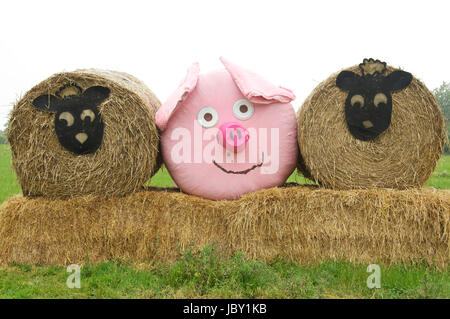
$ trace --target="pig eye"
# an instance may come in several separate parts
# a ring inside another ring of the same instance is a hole
[[[84,109],[86,110],[83,110],[80,117],[83,122],[86,117],[89,117],[91,124],[94,121],[95,117],[95,115],[93,111],[89,109]]]
[[[374,99],[374,103],[375,107],[378,107],[380,103],[388,104],[387,103],[387,99],[386,95],[382,93],[379,93],[375,95]]]
[[[254,112],[254,107],[253,103],[252,103],[246,99],[239,99],[234,103],[233,108],[233,112],[236,118],[237,118],[241,120],[246,120],[250,119]]]
[[[205,107],[204,107],[198,112],[197,119],[201,126],[208,128],[213,127],[217,122],[219,118],[218,113],[213,107],[207,106]]]
[[[356,95],[352,96],[352,97],[350,102],[352,106],[356,106],[358,104],[360,105],[358,106],[362,108],[364,105],[364,99],[362,95]]]
[[[63,112],[59,115],[58,119],[61,120],[65,120],[68,127],[72,126],[74,122],[74,118],[72,114],[68,112]]]

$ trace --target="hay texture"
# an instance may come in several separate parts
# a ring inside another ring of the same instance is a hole
[[[419,190],[358,190],[338,191],[301,185],[269,189],[247,194],[235,201],[211,201],[171,190],[151,189],[131,194],[122,198],[109,198],[90,196],[60,200],[52,200],[44,198],[28,198],[18,195],[4,202],[0,207],[0,263],[17,262],[47,264],[65,264],[103,261],[113,258],[122,258],[146,262],[154,260],[173,260],[192,245],[200,248],[209,243],[215,244],[226,253],[240,251],[250,258],[257,258],[269,261],[279,257],[306,264],[323,260],[346,260],[365,263],[382,262],[425,262],[439,266],[447,266],[450,255],[449,241],[450,219],[450,191],[429,189]]]
[[[12,163],[25,196],[43,196],[57,198],[65,198],[89,194],[108,196],[121,196],[135,191],[143,186],[159,167],[159,134],[154,121],[154,115],[160,103],[153,93],[140,81],[126,73],[93,69],[88,69],[56,74],[35,86],[20,99],[13,108],[7,133],[12,152]],[[66,94],[71,90],[79,88],[83,91],[94,86],[103,86],[110,90],[109,96],[97,107],[104,124],[103,140],[99,148],[93,154],[79,155],[75,154],[62,147],[55,133],[54,122],[55,114],[36,109],[32,103],[38,97],[45,94],[61,95],[61,89]]]
[[[327,188],[342,189],[392,188],[399,189],[417,188],[423,185],[432,173],[443,151],[446,134],[443,115],[433,95],[422,82],[413,77],[411,82],[405,89],[392,93],[392,113],[390,126],[375,139],[368,141],[360,140],[351,135],[347,126],[344,111],[345,102],[349,92],[342,90],[336,86],[337,72],[318,85],[302,105],[297,114],[298,120],[298,139],[301,155],[301,160],[298,166],[300,172]],[[346,69],[361,76],[359,65]],[[397,69],[387,66],[386,75]]]

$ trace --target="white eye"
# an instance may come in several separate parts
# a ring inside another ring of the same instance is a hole
[[[86,109],[82,111],[81,116],[80,116],[82,121],[85,121],[83,120],[87,117],[91,118],[90,119],[91,124],[94,120],[95,118],[95,115],[92,110],[88,109]]]
[[[253,103],[252,103],[246,99],[239,99],[234,103],[233,108],[233,112],[236,117],[237,118],[241,120],[246,120],[250,119],[254,112],[254,107]]]
[[[377,108],[378,107],[380,103],[388,104],[387,103],[387,99],[386,95],[382,93],[379,93],[375,95],[374,100],[374,104]]]
[[[208,128],[212,127],[217,123],[219,118],[218,113],[213,107],[207,106],[205,107],[204,107],[198,112],[197,119],[201,126]]]
[[[361,108],[364,106],[364,97],[361,95],[356,95],[352,96],[352,97],[350,102],[352,106],[354,106],[358,103]]]
[[[68,112],[63,112],[59,115],[58,119],[61,120],[65,120],[67,124],[68,127],[72,126],[74,122],[74,118],[72,114]]]

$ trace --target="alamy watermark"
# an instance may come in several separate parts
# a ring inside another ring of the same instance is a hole
[[[66,272],[71,273],[68,277],[66,281],[66,284],[69,289],[71,289],[75,288],[80,289],[81,287],[81,269],[80,265],[72,264],[67,267]]]
[[[377,288],[381,288],[381,269],[379,265],[375,264],[370,264],[365,271],[372,274],[368,276],[366,283],[368,288],[370,289]]]
[[[229,127],[225,129],[219,129],[214,127],[203,130],[200,125],[195,122],[193,131],[183,127],[176,128],[171,132],[170,139],[177,142],[172,147],[170,151],[171,160],[176,164],[185,163],[247,163],[256,164],[264,162],[264,166],[261,167],[261,174],[274,174],[279,170],[280,132],[279,128],[259,128]]]

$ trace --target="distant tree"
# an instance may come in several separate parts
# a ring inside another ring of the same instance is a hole
[[[443,82],[440,87],[433,90],[433,92],[438,102],[438,103],[442,109],[444,114],[449,121],[450,117],[450,82]]]
[[[6,132],[8,128],[9,122],[9,118],[8,120],[4,125],[4,130],[0,129],[0,144],[7,144],[8,142],[7,138],[6,137]]]
[[[440,87],[433,90],[433,92],[437,100],[439,105],[441,108],[446,118],[446,124],[448,137],[450,138],[450,82],[443,82]],[[445,148],[444,152],[449,153],[450,153],[450,146],[447,144]]]
[[[446,123],[447,130],[447,134],[448,138],[447,143],[444,147],[444,153],[450,154],[450,120],[447,120]]]
[[[0,131],[0,144],[7,144],[6,133],[5,135],[4,131]]]

